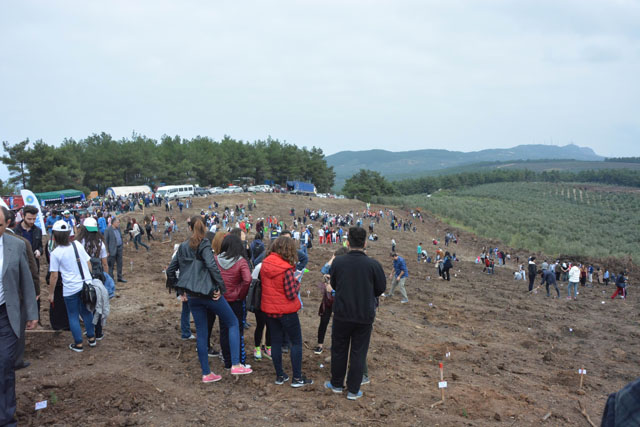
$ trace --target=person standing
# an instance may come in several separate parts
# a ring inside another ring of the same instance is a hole
[[[419,262],[421,261],[422,253],[422,242],[420,242],[417,247],[417,261]]]
[[[25,243],[25,255],[27,258],[34,285],[38,312],[38,316],[39,318],[40,306],[40,302],[39,298],[40,294],[40,283],[38,269],[35,256],[28,240],[14,231],[14,228],[17,229],[15,222],[15,216],[13,212],[7,211],[5,218],[5,222],[8,232],[15,237],[21,240]],[[25,317],[23,312],[22,314],[21,331],[15,358],[15,369],[18,370],[28,367],[31,363],[23,359],[25,347]]]
[[[616,287],[616,291],[614,293],[611,297],[611,299],[615,299],[617,295],[621,295],[622,299],[626,299],[626,295],[627,279],[623,271],[621,271],[617,278],[615,283]]]
[[[42,231],[35,223],[38,214],[38,210],[36,207],[28,205],[23,208],[23,214],[24,212],[23,220],[15,226],[14,231],[17,235],[21,236],[29,242],[36,260],[36,264],[39,272],[40,262],[39,264],[40,258],[43,253]]]
[[[389,297],[392,297],[394,293],[396,288],[399,288],[399,291],[402,297],[401,303],[406,303],[409,301],[405,287],[405,282],[409,275],[408,269],[405,261],[403,257],[399,256],[396,252],[392,252],[391,256],[393,259],[393,264],[394,272],[391,273],[392,281]]]
[[[386,290],[386,278],[382,267],[379,262],[367,256],[365,252],[366,240],[366,230],[358,227],[350,227],[348,235],[348,244],[349,252],[345,255],[335,258],[330,269],[331,273],[330,284],[335,293],[333,308],[332,344],[331,349],[331,380],[325,382],[324,386],[336,393],[341,393],[343,389],[348,360],[350,360],[350,366],[346,380],[349,400],[356,400],[362,396],[360,389],[375,315],[377,299]]]
[[[568,295],[567,299],[571,299],[571,289],[573,288],[574,293],[573,298],[575,300],[577,299],[578,289],[580,277],[580,269],[577,264],[573,264],[569,270],[568,277],[569,282],[568,285]]]
[[[115,263],[117,266],[117,281],[124,283],[128,282],[123,277],[122,271],[123,257],[123,241],[121,232],[119,228],[120,222],[119,218],[115,217],[112,220],[111,225],[105,232],[105,242],[107,247],[109,274],[111,277],[115,277],[113,273],[114,265]]]
[[[533,285],[535,281],[535,278],[537,274],[537,267],[535,262],[536,258],[537,257],[533,256],[531,258],[530,256],[528,263],[529,285],[529,291],[530,293],[533,289]]]
[[[262,288],[261,310],[266,314],[267,326],[271,334],[272,346],[272,360],[276,374],[275,384],[280,385],[289,380],[289,376],[284,372],[282,365],[282,348],[286,333],[291,342],[290,350],[293,378],[290,386],[296,388],[313,384],[313,380],[309,379],[302,374],[302,335],[298,312],[302,306],[298,294],[300,286],[300,282],[296,275],[295,266],[298,261],[296,243],[288,236],[281,236],[273,241],[263,262],[260,273]]]
[[[22,328],[23,319],[26,319],[26,329],[35,329],[38,321],[38,314],[34,284],[25,253],[27,249],[24,242],[10,235],[4,235],[7,226],[6,219],[9,210],[2,206],[0,210],[0,273],[0,327],[0,388],[2,395],[0,402],[0,425],[18,425],[14,417],[16,409],[15,378],[15,358],[18,341],[23,333]]]

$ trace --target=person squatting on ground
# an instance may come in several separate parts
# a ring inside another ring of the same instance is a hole
[[[405,282],[409,275],[408,269],[404,258],[400,256],[396,253],[392,251],[391,256],[393,260],[393,265],[394,271],[390,275],[392,279],[391,289],[388,297],[392,297],[394,293],[396,288],[399,288],[399,291],[402,297],[401,303],[406,303],[409,301],[405,287]]]
[[[348,235],[349,253],[334,259],[331,268],[330,286],[335,290],[333,309],[334,317],[332,329],[331,366],[331,380],[325,382],[324,386],[337,394],[343,391],[345,376],[348,390],[347,399],[356,400],[362,396],[360,389],[362,383],[373,322],[375,318],[377,299],[386,290],[386,277],[379,262],[367,256],[365,252],[366,238],[366,230],[358,227],[350,227]],[[350,364],[348,375],[347,370],[348,360]]]
[[[189,225],[192,231],[191,237],[181,244],[176,255],[172,260],[167,270],[167,284],[170,289],[176,288],[182,292],[182,300],[187,300],[196,326],[196,343],[198,356],[202,371],[202,381],[206,383],[218,381],[222,378],[210,370],[207,347],[207,312],[211,311],[218,315],[222,324],[228,327],[231,364],[230,374],[235,375],[249,374],[253,370],[240,364],[239,355],[240,342],[238,325],[238,321],[229,305],[222,295],[226,292],[225,286],[211,249],[211,242],[205,238],[206,229],[201,216],[194,216],[191,220]],[[180,272],[179,279],[175,273]]]
[[[295,266],[298,261],[296,242],[288,236],[280,236],[272,243],[262,264],[260,275],[262,286],[261,310],[267,315],[267,325],[271,333],[272,347],[272,360],[276,374],[276,384],[280,385],[289,380],[289,376],[284,371],[282,365],[282,346],[285,333],[291,341],[290,353],[293,375],[291,387],[301,387],[313,383],[313,380],[306,378],[302,373],[302,339],[300,322],[297,311],[301,308],[301,303],[298,295],[300,283],[295,274]]]

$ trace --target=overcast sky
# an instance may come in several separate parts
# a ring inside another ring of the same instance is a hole
[[[636,0],[558,0],[278,1],[18,1],[0,0],[0,138],[13,144],[27,138],[58,145],[66,136],[78,139],[104,131],[119,139],[134,132],[158,139],[164,134],[188,137],[204,135],[219,139],[226,135],[247,141],[272,137],[301,146],[319,146],[328,155],[342,150],[379,148],[395,151],[425,148],[442,148],[465,151],[538,143],[587,146],[604,156],[640,155],[640,2]]]

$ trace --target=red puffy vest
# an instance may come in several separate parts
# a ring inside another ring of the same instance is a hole
[[[288,262],[281,258],[278,254],[272,253],[265,258],[260,271],[260,275],[262,286],[261,309],[264,313],[271,314],[288,314],[297,312],[301,307],[300,301],[297,297],[290,301],[286,296],[284,289],[284,276],[286,271],[293,268]]]

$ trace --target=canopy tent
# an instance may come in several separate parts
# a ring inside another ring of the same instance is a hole
[[[105,192],[106,197],[116,198],[120,196],[126,196],[130,194],[139,193],[151,193],[152,191],[150,187],[146,185],[142,185],[140,186],[131,186],[111,187],[107,188]]]
[[[62,203],[70,201],[84,200],[85,197],[83,192],[77,190],[71,189],[65,189],[67,190],[54,191],[50,192],[38,193],[35,194],[38,199],[41,203]]]

